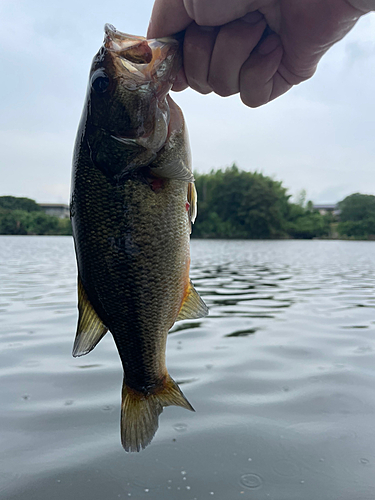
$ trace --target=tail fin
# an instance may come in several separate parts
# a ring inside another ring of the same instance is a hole
[[[158,419],[164,407],[173,405],[182,407],[192,411],[195,411],[187,400],[174,380],[168,375],[163,388],[154,394],[146,396],[129,388],[124,381],[122,391],[121,426],[121,439],[124,449],[128,452],[138,452],[149,444],[153,438],[158,427]]]

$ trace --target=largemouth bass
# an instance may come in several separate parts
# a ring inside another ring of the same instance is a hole
[[[79,315],[73,356],[83,356],[95,347],[108,330],[112,333],[122,364],[124,373],[121,413],[121,440],[126,451],[139,451],[150,443],[158,427],[158,418],[164,407],[172,405],[194,410],[166,369],[165,358],[167,334],[176,320],[204,317],[209,311],[189,280],[189,237],[196,213],[196,199],[187,134],[182,112],[168,95],[181,63],[179,41],[173,38],[151,40],[122,33],[106,24],[104,42],[92,63],[86,100],[77,136],[73,160],[71,216],[78,269],[78,305]]]

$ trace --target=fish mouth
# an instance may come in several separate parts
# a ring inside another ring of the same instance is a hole
[[[182,36],[170,37],[149,40],[144,37],[131,35],[121,32],[110,24],[106,24],[104,28],[105,32],[104,43],[104,47],[108,52],[113,54],[119,74],[124,74],[129,76],[133,86],[138,83],[137,87],[143,86],[149,82],[157,85],[157,98],[162,99],[167,95],[182,64],[181,51]]]
[[[131,136],[117,132],[111,135],[114,139],[128,147],[137,146],[156,152],[162,148],[170,134],[170,101],[167,97],[182,63],[181,48],[183,36],[169,37],[148,40],[144,37],[131,35],[119,31],[113,26],[106,23],[103,48],[111,60],[111,65],[114,71],[113,77],[121,81],[120,85],[128,90],[150,96],[150,101],[154,102],[153,125],[137,131]],[[151,114],[144,119],[150,121]]]

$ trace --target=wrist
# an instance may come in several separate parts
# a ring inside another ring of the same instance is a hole
[[[346,0],[350,5],[358,10],[364,14],[368,13],[372,11],[375,11],[375,0]]]

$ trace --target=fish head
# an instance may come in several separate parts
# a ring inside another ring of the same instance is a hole
[[[89,122],[93,127],[104,131],[117,141],[117,148],[120,144],[125,148],[147,150],[154,154],[161,149],[167,140],[170,117],[169,105],[166,97],[181,66],[181,58],[180,41],[173,37],[148,40],[144,37],[128,35],[117,30],[111,25],[106,24],[104,41],[102,46],[94,58],[90,73],[87,108]]]

